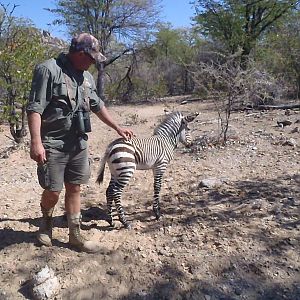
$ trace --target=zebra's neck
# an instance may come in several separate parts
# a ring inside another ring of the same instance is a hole
[[[177,136],[171,136],[163,132],[162,133],[158,133],[153,136],[161,137],[160,138],[163,142],[168,144],[174,149],[176,148],[179,142],[179,137]]]

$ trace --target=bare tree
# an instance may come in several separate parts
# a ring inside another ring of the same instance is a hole
[[[232,110],[243,108],[250,104],[255,105],[272,101],[279,95],[275,93],[275,86],[277,85],[272,77],[256,68],[252,61],[246,71],[240,63],[241,57],[241,50],[228,58],[216,52],[214,60],[204,62],[200,62],[194,65],[193,76],[198,93],[209,99],[213,100],[218,112],[219,128],[219,142],[225,145],[228,139],[228,131]]]
[[[108,60],[102,63],[97,66],[98,73],[97,86],[99,95],[104,98],[104,69],[125,54],[132,52],[135,43],[140,43],[146,39],[155,27],[159,16],[159,0],[88,0],[84,1],[76,0],[56,0],[56,9],[47,9],[58,16],[54,23],[67,25],[69,34],[73,35],[74,33],[83,32],[88,32],[99,38],[102,53],[108,57]],[[110,45],[116,41],[123,46],[120,52],[114,52]]]

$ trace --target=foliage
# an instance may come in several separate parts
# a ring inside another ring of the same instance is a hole
[[[8,121],[10,125],[11,133],[16,142],[20,142],[26,133],[25,128],[25,109],[28,98],[32,78],[32,74],[35,64],[45,57],[45,50],[42,45],[40,35],[36,29],[31,26],[29,22],[22,19],[15,18],[8,14],[4,11],[2,16],[7,20],[2,23],[0,45],[0,74],[1,86],[3,90],[2,99],[3,103],[2,108],[2,118]]]
[[[55,0],[56,9],[47,9],[59,17],[54,21],[58,24],[66,24],[70,35],[80,32],[89,32],[99,39],[101,50],[109,59],[98,67],[98,74],[97,85],[99,95],[104,98],[104,68],[113,63],[125,54],[132,51],[136,42],[140,43],[146,40],[155,28],[158,17],[158,4],[159,0],[104,0],[100,1],[96,0],[89,0],[85,1],[79,0]],[[117,41],[121,47],[117,53],[110,52],[110,45]]]
[[[115,68],[116,66],[109,68],[108,72],[112,75],[114,79],[109,84],[108,82],[106,91],[108,95],[108,98],[123,102],[136,102],[165,96],[167,93],[167,87],[161,75],[157,75],[157,69],[155,69],[148,63],[138,63],[139,66],[137,68],[133,66],[134,70],[129,72],[127,68],[127,76],[121,76],[120,70]]]
[[[198,31],[205,36],[213,40],[221,43],[226,51],[232,54],[242,49],[242,58],[241,62],[246,67],[247,60],[251,51],[256,45],[260,37],[284,15],[291,11],[291,9],[297,5],[298,1],[284,0],[286,1],[268,0],[263,0],[259,1],[253,0],[237,1],[225,0],[221,1],[211,0],[207,1],[197,0],[193,2],[196,8],[197,16],[194,18],[198,25]]]
[[[156,35],[156,39],[152,46],[154,53],[152,61],[156,66],[156,68],[164,71],[158,73],[163,74],[163,79],[168,89],[166,94],[171,95],[182,94],[191,92],[193,88],[192,80],[190,76],[189,69],[190,63],[195,59],[197,51],[197,40],[192,30],[184,29],[173,29],[167,26],[162,26]]]
[[[191,76],[189,72],[190,64],[194,59],[196,52],[197,54],[196,41],[192,31],[182,29],[178,30],[170,28],[169,26],[161,25],[159,30],[151,46],[145,48],[141,47],[132,54],[123,56],[119,63],[106,69],[108,75],[111,83],[108,83],[106,91],[109,92],[109,97],[117,98],[125,102],[130,101],[146,100],[152,98],[158,98],[169,95],[177,95],[185,93],[190,93],[193,89],[193,85]]]
[[[271,72],[284,80],[287,86],[290,96],[300,99],[300,11],[294,11],[283,19],[279,23],[276,27],[272,28],[261,42],[256,54],[257,60],[262,65]]]
[[[57,19],[53,22],[56,24],[66,24],[69,33],[72,37],[75,33],[82,32],[88,32],[98,37],[101,43],[103,51],[107,50],[108,45],[113,39],[129,41],[135,40],[140,40],[141,36],[157,21],[158,7],[158,0],[113,0],[89,0],[85,1],[79,0],[55,0],[56,8],[47,10],[57,15]]]

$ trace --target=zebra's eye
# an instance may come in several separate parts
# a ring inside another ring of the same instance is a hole
[[[186,119],[183,119],[182,121],[182,125],[185,126],[187,126],[188,123]]]

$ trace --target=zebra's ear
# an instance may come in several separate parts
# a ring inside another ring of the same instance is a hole
[[[187,122],[191,122],[200,114],[197,112],[195,113],[194,113],[185,117],[184,120]]]

